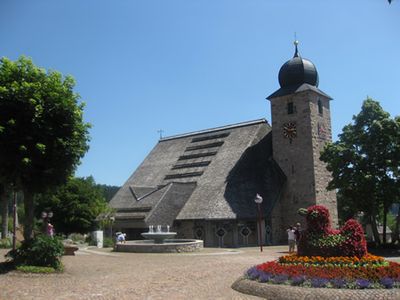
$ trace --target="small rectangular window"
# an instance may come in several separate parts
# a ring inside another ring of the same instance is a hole
[[[318,113],[321,115],[323,115],[323,106],[321,100],[318,100]]]
[[[288,114],[293,114],[294,112],[294,106],[293,102],[290,102],[287,104],[287,108]]]

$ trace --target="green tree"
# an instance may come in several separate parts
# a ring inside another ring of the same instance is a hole
[[[105,198],[108,203],[118,191],[121,188],[118,186],[114,186],[102,184],[97,184],[97,185],[102,191]]]
[[[73,173],[78,163],[88,149],[89,138],[88,134],[89,124],[83,122],[83,104],[78,103],[79,95],[74,92],[74,79],[70,76],[64,77],[56,71],[47,71],[34,65],[30,59],[23,57],[14,62],[6,58],[0,59],[0,177],[3,184],[12,186],[16,189],[21,189],[24,195],[24,207],[25,211],[24,234],[25,239],[33,238],[34,204],[34,195],[64,183],[68,177]]]
[[[347,199],[342,195],[341,190],[337,190],[337,204],[339,223],[340,225],[344,225],[345,221],[352,218],[356,216],[359,210],[355,207],[351,205]]]
[[[384,229],[383,242],[386,243],[386,216],[392,203],[399,201],[400,189],[400,176],[399,172],[400,152],[400,117],[392,119],[389,114],[383,110],[379,103],[368,97],[364,102],[360,113],[352,118],[354,122],[345,126],[337,141],[326,145],[321,155],[321,160],[327,163],[328,170],[332,172],[333,180],[328,184],[328,189],[338,189],[350,211],[363,211],[371,223],[376,241],[380,241],[377,229],[377,217],[383,208],[383,223]]]
[[[86,233],[96,228],[96,217],[107,210],[107,203],[100,188],[96,184],[91,176],[86,178],[70,178],[66,184],[58,188],[56,192],[50,192],[43,194],[37,196],[36,216],[39,217],[42,211],[50,210],[54,213],[51,221],[54,226],[57,233],[62,233],[67,235],[71,233]]]

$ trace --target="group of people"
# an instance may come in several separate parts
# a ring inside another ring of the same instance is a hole
[[[297,222],[296,226],[289,226],[288,230],[287,228],[288,237],[289,253],[294,253],[295,251],[295,247],[297,247],[301,236],[301,224]]]

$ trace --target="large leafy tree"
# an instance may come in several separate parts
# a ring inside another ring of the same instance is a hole
[[[34,195],[64,183],[68,177],[72,174],[80,160],[88,149],[88,133],[89,125],[83,121],[83,104],[78,102],[79,96],[73,90],[75,84],[73,78],[69,76],[63,77],[60,73],[53,71],[47,71],[34,65],[30,59],[22,57],[15,61],[4,58],[0,59],[0,179],[3,184],[23,191],[25,212],[24,233],[25,240],[33,237],[34,204]]]
[[[321,155],[321,160],[327,163],[328,170],[332,172],[333,179],[327,187],[331,189],[338,189],[348,208],[353,211],[363,211],[372,224],[375,240],[379,242],[379,236],[377,230],[377,216],[382,208],[384,217],[383,224],[383,242],[386,243],[386,215],[391,204],[399,201],[400,189],[400,117],[391,118],[389,113],[385,112],[377,101],[367,97],[362,106],[361,112],[353,118],[353,123],[345,126],[337,142],[327,144]]]
[[[92,177],[86,178],[70,178],[66,184],[58,188],[56,192],[50,192],[43,194],[37,196],[36,216],[39,217],[42,211],[50,210],[54,213],[51,221],[55,228],[56,232],[65,234],[76,233],[85,233],[96,228],[96,217],[107,209],[107,202],[103,195],[102,189],[98,187]]]

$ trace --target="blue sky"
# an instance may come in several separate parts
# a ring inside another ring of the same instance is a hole
[[[380,101],[383,108],[393,116],[400,115],[400,2],[395,0],[390,6],[386,0],[323,1],[311,0],[178,0],[122,0],[116,1],[94,0],[0,0],[0,55],[15,60],[22,54],[31,57],[36,65],[71,75],[76,79],[76,91],[86,104],[85,121],[92,123],[90,149],[76,172],[79,177],[93,175],[97,183],[122,185],[159,140],[158,130],[162,129],[166,136],[263,118],[270,120],[270,104],[265,98],[279,88],[277,77],[280,66],[294,55],[293,39],[296,31],[299,42],[300,54],[314,63],[319,73],[321,89],[334,99],[331,103],[332,122],[334,138],[360,109],[364,99],[368,96]]]

